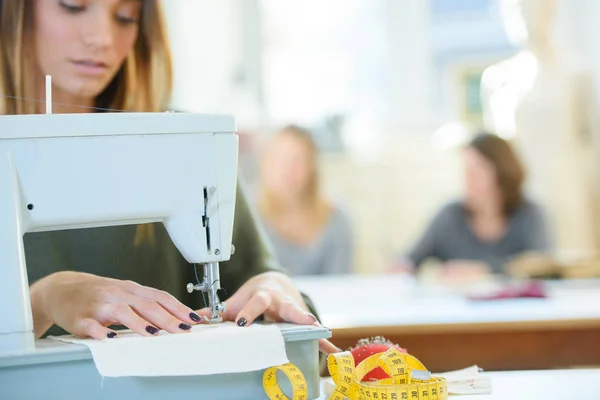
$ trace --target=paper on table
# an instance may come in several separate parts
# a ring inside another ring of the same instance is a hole
[[[447,379],[448,393],[454,395],[483,394],[490,394],[492,391],[492,384],[491,379],[487,376],[482,376],[479,367],[475,366],[472,366],[464,369],[443,373],[433,374],[436,376],[443,377]]]
[[[190,333],[172,334],[161,331],[157,336],[145,337],[130,331],[121,331],[117,338],[101,340],[87,339],[79,339],[69,335],[51,338],[66,342],[86,345],[90,350],[99,373],[106,377],[145,376],[170,376],[203,375],[246,372],[259,370],[288,362],[282,333],[276,325],[267,325],[253,324],[242,329],[230,321],[217,324],[195,325]]]

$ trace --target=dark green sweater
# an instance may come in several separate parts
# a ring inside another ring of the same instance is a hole
[[[135,246],[136,225],[29,233],[25,235],[24,242],[28,276],[30,284],[52,273],[64,270],[79,271],[124,280],[131,280],[143,285],[152,287],[166,291],[191,308],[196,309],[205,307],[201,292],[188,293],[185,286],[190,282],[196,282],[192,265],[185,260],[173,244],[163,224],[154,224],[155,239],[153,243],[148,242]],[[229,261],[220,264],[221,287],[225,290],[220,296],[225,300],[234,293],[250,278],[261,273],[272,271],[287,272],[278,265],[266,245],[263,233],[258,227],[253,213],[249,207],[243,190],[238,186],[232,243],[236,246],[236,252]],[[66,332],[54,325],[45,335],[60,335]],[[308,298],[303,296],[311,311],[316,315],[316,311]],[[199,280],[202,280],[202,268],[198,267]]]

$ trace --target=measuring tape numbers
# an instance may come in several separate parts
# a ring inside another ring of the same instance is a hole
[[[302,373],[297,367],[290,363],[284,365],[272,367],[266,370],[263,376],[263,386],[270,400],[290,400],[282,391],[277,380],[277,371],[283,372],[289,380],[291,384],[293,392],[292,400],[308,400],[308,390],[305,378]]]
[[[433,376],[419,360],[410,354],[404,353],[391,346],[386,352],[370,355],[356,366],[351,352],[347,351],[328,355],[328,369],[336,387],[329,400],[446,400],[448,396],[447,382],[444,378]],[[273,367],[266,370],[263,377],[263,386],[270,400],[290,400],[279,387],[276,376],[278,370],[283,372],[289,378],[293,391],[292,400],[307,400],[307,386],[303,374],[293,365],[288,363],[282,366]],[[362,382],[363,378],[370,372],[381,367],[390,378],[373,381]]]

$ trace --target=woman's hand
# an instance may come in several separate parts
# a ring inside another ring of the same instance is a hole
[[[36,337],[40,337],[54,323],[74,335],[99,339],[116,337],[116,333],[106,327],[110,325],[123,325],[144,336],[156,335],[161,328],[172,333],[182,333],[191,330],[191,325],[201,320],[199,316],[172,296],[162,291],[140,285],[134,282],[106,278],[84,273],[66,271],[53,274],[42,279],[31,286],[30,290]]]
[[[250,325],[257,317],[264,315],[266,321],[277,322],[289,322],[299,324],[321,326],[314,315],[310,314],[302,297],[290,278],[282,273],[274,272],[267,272],[256,276],[250,279],[234,294],[226,302],[225,312],[222,314],[223,320],[234,321],[240,326]],[[320,339],[319,344],[320,350],[327,354],[338,352],[341,350],[325,339]],[[208,317],[210,313],[209,308],[204,308],[198,313]]]
[[[449,282],[467,282],[480,280],[488,276],[491,272],[490,268],[485,264],[477,261],[459,260],[451,261],[445,264],[440,272],[440,278]]]
[[[389,274],[408,275],[412,275],[410,274],[414,273],[414,268],[411,264],[407,263],[399,262],[395,262],[397,263],[390,263],[390,264],[386,266],[385,272]]]

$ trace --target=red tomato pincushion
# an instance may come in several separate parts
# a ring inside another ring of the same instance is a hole
[[[382,337],[377,336],[372,338],[359,340],[355,346],[349,349],[354,359],[355,365],[357,365],[365,359],[374,354],[383,353],[393,346],[399,351],[403,353],[407,353],[406,349],[402,348],[398,345]],[[363,382],[379,380],[389,378],[389,375],[386,374],[380,366],[366,375],[362,380]]]

